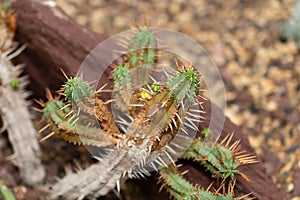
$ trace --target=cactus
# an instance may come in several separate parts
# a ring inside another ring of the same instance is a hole
[[[11,60],[24,50],[24,46],[17,48],[18,44],[13,41],[14,32],[16,27],[15,18],[10,11],[7,4],[0,4],[0,80],[0,114],[4,124],[3,129],[7,130],[9,139],[15,153],[9,157],[18,166],[22,180],[28,184],[33,185],[41,183],[46,175],[40,159],[40,150],[36,136],[36,131],[32,123],[30,114],[27,107],[30,103],[25,99],[31,94],[25,88],[28,82],[28,77],[24,76],[21,76],[23,66],[21,65],[14,66]]]
[[[240,175],[245,179],[250,181],[246,175],[239,172],[238,167],[247,164],[257,163],[255,157],[243,152],[238,151],[239,147],[239,141],[234,142],[230,147],[229,144],[233,136],[233,133],[222,140],[221,142],[214,145],[212,145],[205,143],[199,138],[193,141],[193,143],[181,157],[185,159],[192,159],[195,161],[200,162],[200,164],[206,167],[208,171],[210,171],[213,177],[226,179],[227,178],[234,180],[236,175]],[[206,130],[203,131],[206,132]]]
[[[79,199],[86,197],[96,197],[104,195],[117,185],[118,189],[121,177],[143,177],[150,174],[148,170],[152,169],[157,171],[161,168],[160,172],[167,188],[173,197],[180,199],[186,193],[185,199],[208,197],[212,199],[234,199],[232,194],[223,195],[206,191],[192,185],[182,178],[175,167],[176,158],[180,157],[180,152],[184,153],[181,157],[187,159],[192,159],[203,165],[212,173],[214,177],[234,179],[236,175],[240,174],[237,167],[249,160],[248,156],[237,152],[238,143],[228,146],[230,138],[215,146],[209,146],[200,139],[196,139],[186,151],[182,152],[182,144],[192,141],[191,136],[192,132],[197,132],[201,117],[200,115],[203,111],[199,109],[201,103],[199,99],[201,84],[201,76],[191,64],[187,65],[182,63],[174,65],[172,72],[168,72],[163,69],[159,72],[165,75],[166,81],[158,81],[153,78],[154,71],[152,67],[159,55],[155,34],[149,27],[137,28],[134,36],[126,43],[128,50],[123,58],[123,61],[113,66],[114,97],[111,101],[103,102],[100,98],[105,86],[94,92],[90,85],[79,77],[70,78],[66,76],[67,80],[55,98],[47,91],[48,102],[38,101],[43,108],[42,112],[47,124],[41,131],[49,128],[53,131],[42,140],[56,135],[71,143],[99,147],[107,152],[97,158],[100,162],[93,165],[86,169],[75,174],[68,174],[53,185],[49,191],[50,198]],[[111,103],[114,116],[106,107]],[[84,177],[81,182],[74,181],[77,177]],[[208,155],[206,160],[200,157]],[[201,135],[208,135],[207,131]],[[119,41],[124,45],[125,41]]]
[[[209,191],[210,190],[205,190],[198,186],[195,186],[183,178],[180,172],[172,167],[168,167],[170,168],[164,168],[159,170],[160,175],[160,181],[163,182],[163,186],[175,200],[190,200],[199,199],[220,200],[237,200],[241,198],[234,198],[232,193],[231,193],[224,195],[219,193],[218,190],[214,193]]]
[[[185,199],[212,199],[233,200],[242,199],[248,196],[248,194],[238,198],[234,198],[233,191],[235,183],[235,179],[238,174],[248,181],[251,180],[244,174],[239,172],[238,167],[242,165],[256,163],[256,158],[243,152],[238,152],[239,145],[239,141],[234,142],[230,147],[229,144],[233,136],[233,133],[223,139],[223,141],[212,146],[212,145],[203,142],[202,138],[197,138],[180,158],[185,159],[191,159],[196,162],[198,162],[202,165],[211,173],[213,178],[219,178],[223,179],[221,187],[224,187],[225,180],[229,178],[230,193],[224,194],[219,194],[219,192],[212,193],[207,190],[204,190],[199,187],[193,185],[183,178],[176,168],[172,167],[160,169],[159,172],[161,174],[160,179],[164,187],[174,199],[178,200]],[[210,133],[209,129],[203,129],[202,134]]]
[[[145,64],[154,63],[157,56],[157,44],[156,37],[153,31],[147,27],[145,26],[146,27],[138,28],[136,32],[136,33],[133,38],[129,41],[128,48],[128,52],[126,56],[126,59],[128,59],[131,66],[134,67],[142,66]]]

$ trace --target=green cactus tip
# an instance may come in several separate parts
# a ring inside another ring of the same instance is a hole
[[[75,102],[79,102],[83,101],[86,97],[94,97],[94,93],[91,87],[82,79],[78,77],[73,77],[75,78],[68,78],[67,81],[63,86],[62,90],[68,101],[70,102],[74,101]]]
[[[130,83],[131,79],[131,73],[129,68],[124,64],[125,65],[119,64],[121,65],[116,66],[113,71],[114,83],[117,88],[120,89]]]
[[[4,11],[8,11],[9,9],[9,4],[8,3],[4,3],[2,6],[2,8]],[[1,2],[2,2],[2,1],[1,0]]]
[[[17,89],[20,85],[20,80],[16,78],[14,78],[11,82],[11,86],[15,89]]]

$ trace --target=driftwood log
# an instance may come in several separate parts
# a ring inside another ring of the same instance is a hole
[[[26,50],[18,57],[18,61],[26,64],[25,70],[31,79],[30,89],[35,93],[36,97],[44,97],[44,91],[47,86],[54,90],[58,89],[64,79],[60,70],[61,68],[69,75],[74,76],[85,57],[95,46],[106,38],[95,33],[82,26],[77,24],[73,19],[68,16],[58,7],[46,5],[34,0],[16,0],[11,6],[17,17],[17,26],[16,39],[27,46]],[[240,167],[241,172],[247,174],[253,182],[248,182],[239,177],[237,181],[238,189],[237,193],[252,193],[257,199],[270,200],[282,200],[286,199],[273,182],[271,177],[266,174],[262,163]],[[227,118],[226,119],[222,133],[221,138],[235,131],[234,141],[240,139],[242,148],[252,154],[256,154],[248,142],[247,135],[243,132]],[[206,187],[212,181],[207,174],[196,166],[188,163],[183,167],[191,172],[185,177],[192,182]],[[210,118],[211,103],[207,101],[203,104],[206,112],[206,121],[200,125],[203,129],[208,126]],[[150,187],[156,184],[156,180],[146,184],[150,186],[146,189],[141,189],[141,192],[145,192],[145,196],[149,196]],[[149,199],[165,199],[165,194],[153,194]],[[220,110],[220,116],[224,115]],[[105,74],[106,78],[108,78],[108,74]],[[108,80],[100,79],[104,82]]]

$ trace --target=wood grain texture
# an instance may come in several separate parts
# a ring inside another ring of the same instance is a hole
[[[26,62],[25,71],[31,78],[30,88],[34,91],[36,96],[43,97],[45,92],[45,88],[49,86],[52,90],[59,89],[61,82],[65,80],[60,70],[61,69],[69,75],[74,76],[88,53],[98,44],[106,38],[91,31],[75,22],[72,18],[68,16],[58,7],[52,7],[42,4],[42,1],[26,0],[13,1],[11,7],[17,18],[17,23],[16,40],[24,44],[26,44],[27,48],[18,59],[24,63]]]

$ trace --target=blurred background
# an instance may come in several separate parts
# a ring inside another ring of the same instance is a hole
[[[156,0],[147,1],[133,0],[56,0],[63,10],[80,23],[108,37],[130,28],[134,21],[142,25],[145,18],[151,26],[173,29],[186,34],[199,42],[209,53],[218,67],[222,75],[226,89],[227,101],[226,115],[249,135],[249,139],[267,170],[279,187],[294,200],[300,199],[300,85],[300,56],[297,45],[297,41],[300,37],[300,18],[297,22],[297,12],[300,16],[300,11],[295,4],[296,0],[232,0],[228,1],[214,0],[203,0],[199,1],[185,0],[164,1]],[[293,20],[287,22],[288,26],[281,25],[288,20]],[[278,32],[281,26],[281,36]],[[288,38],[296,39],[294,42]]]

